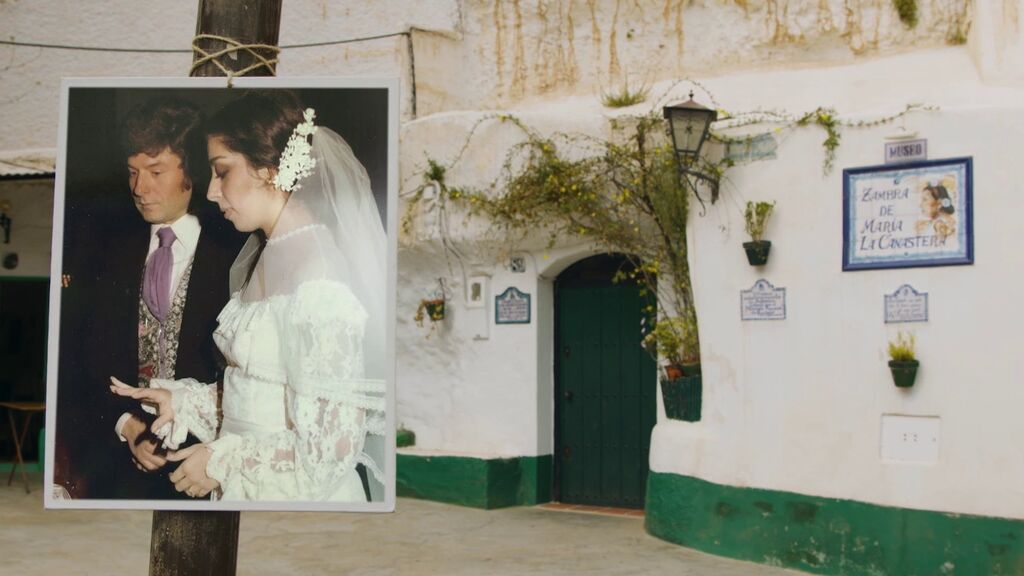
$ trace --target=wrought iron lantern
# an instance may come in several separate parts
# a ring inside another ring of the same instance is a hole
[[[699,156],[701,148],[709,134],[710,126],[717,118],[717,112],[694,102],[692,90],[689,101],[664,107],[664,116],[668,122],[680,175],[684,177],[690,176],[704,182],[712,189],[712,202],[718,197],[718,179],[699,171]]]

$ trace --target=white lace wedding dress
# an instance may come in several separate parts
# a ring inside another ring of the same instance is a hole
[[[213,451],[206,473],[221,484],[217,499],[227,500],[360,502],[367,500],[355,465],[362,462],[370,473],[380,479],[379,467],[363,450],[367,433],[384,433],[384,382],[364,378],[363,341],[368,318],[366,311],[349,287],[306,261],[294,271],[297,280],[289,291],[246,302],[237,291],[219,315],[215,341],[228,361],[220,404],[217,385],[188,380],[152,380],[151,386],[172,390],[174,421],[161,432],[168,447],[177,447],[191,431]],[[269,256],[289,243],[288,254],[320,254],[330,240],[323,226],[310,226],[269,241],[262,256]]]

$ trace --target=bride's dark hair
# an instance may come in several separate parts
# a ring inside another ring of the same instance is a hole
[[[253,90],[247,92],[240,98],[224,105],[206,124],[207,137],[219,137],[228,148],[243,155],[254,168],[277,168],[280,157],[294,128],[303,121],[301,101],[293,92],[286,90]]]

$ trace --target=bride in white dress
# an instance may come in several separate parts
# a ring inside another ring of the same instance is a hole
[[[253,232],[231,269],[232,297],[220,314],[214,339],[228,362],[221,390],[216,383],[152,379],[149,388],[131,388],[115,380],[112,391],[141,400],[159,415],[152,429],[174,451],[190,432],[203,442],[171,453],[167,459],[183,462],[170,477],[178,490],[196,498],[212,492],[216,499],[275,501],[366,501],[365,491],[355,466],[363,463],[374,487],[383,481],[378,461],[368,455],[368,441],[382,447],[385,417],[384,352],[386,238],[366,172],[342,138],[327,128],[315,126],[313,109],[302,110],[289,94],[253,91],[222,109],[209,123],[208,148],[213,175],[208,194],[238,230]]]

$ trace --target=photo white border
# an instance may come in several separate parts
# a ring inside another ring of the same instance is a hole
[[[58,143],[54,198],[53,231],[51,253],[47,362],[45,462],[44,473],[44,506],[53,509],[131,509],[209,511],[297,511],[394,512],[396,488],[395,385],[395,355],[398,206],[398,153],[400,80],[396,77],[239,77],[232,80],[232,89],[265,88],[288,89],[320,88],[331,89],[386,89],[388,106],[387,121],[387,229],[388,247],[387,280],[386,347],[387,351],[385,486],[384,501],[378,502],[207,501],[90,499],[57,499],[53,495],[57,396],[57,376],[60,334],[60,313],[63,261],[63,248],[69,95],[72,88],[228,88],[225,77],[201,78],[63,78],[61,84]]]

